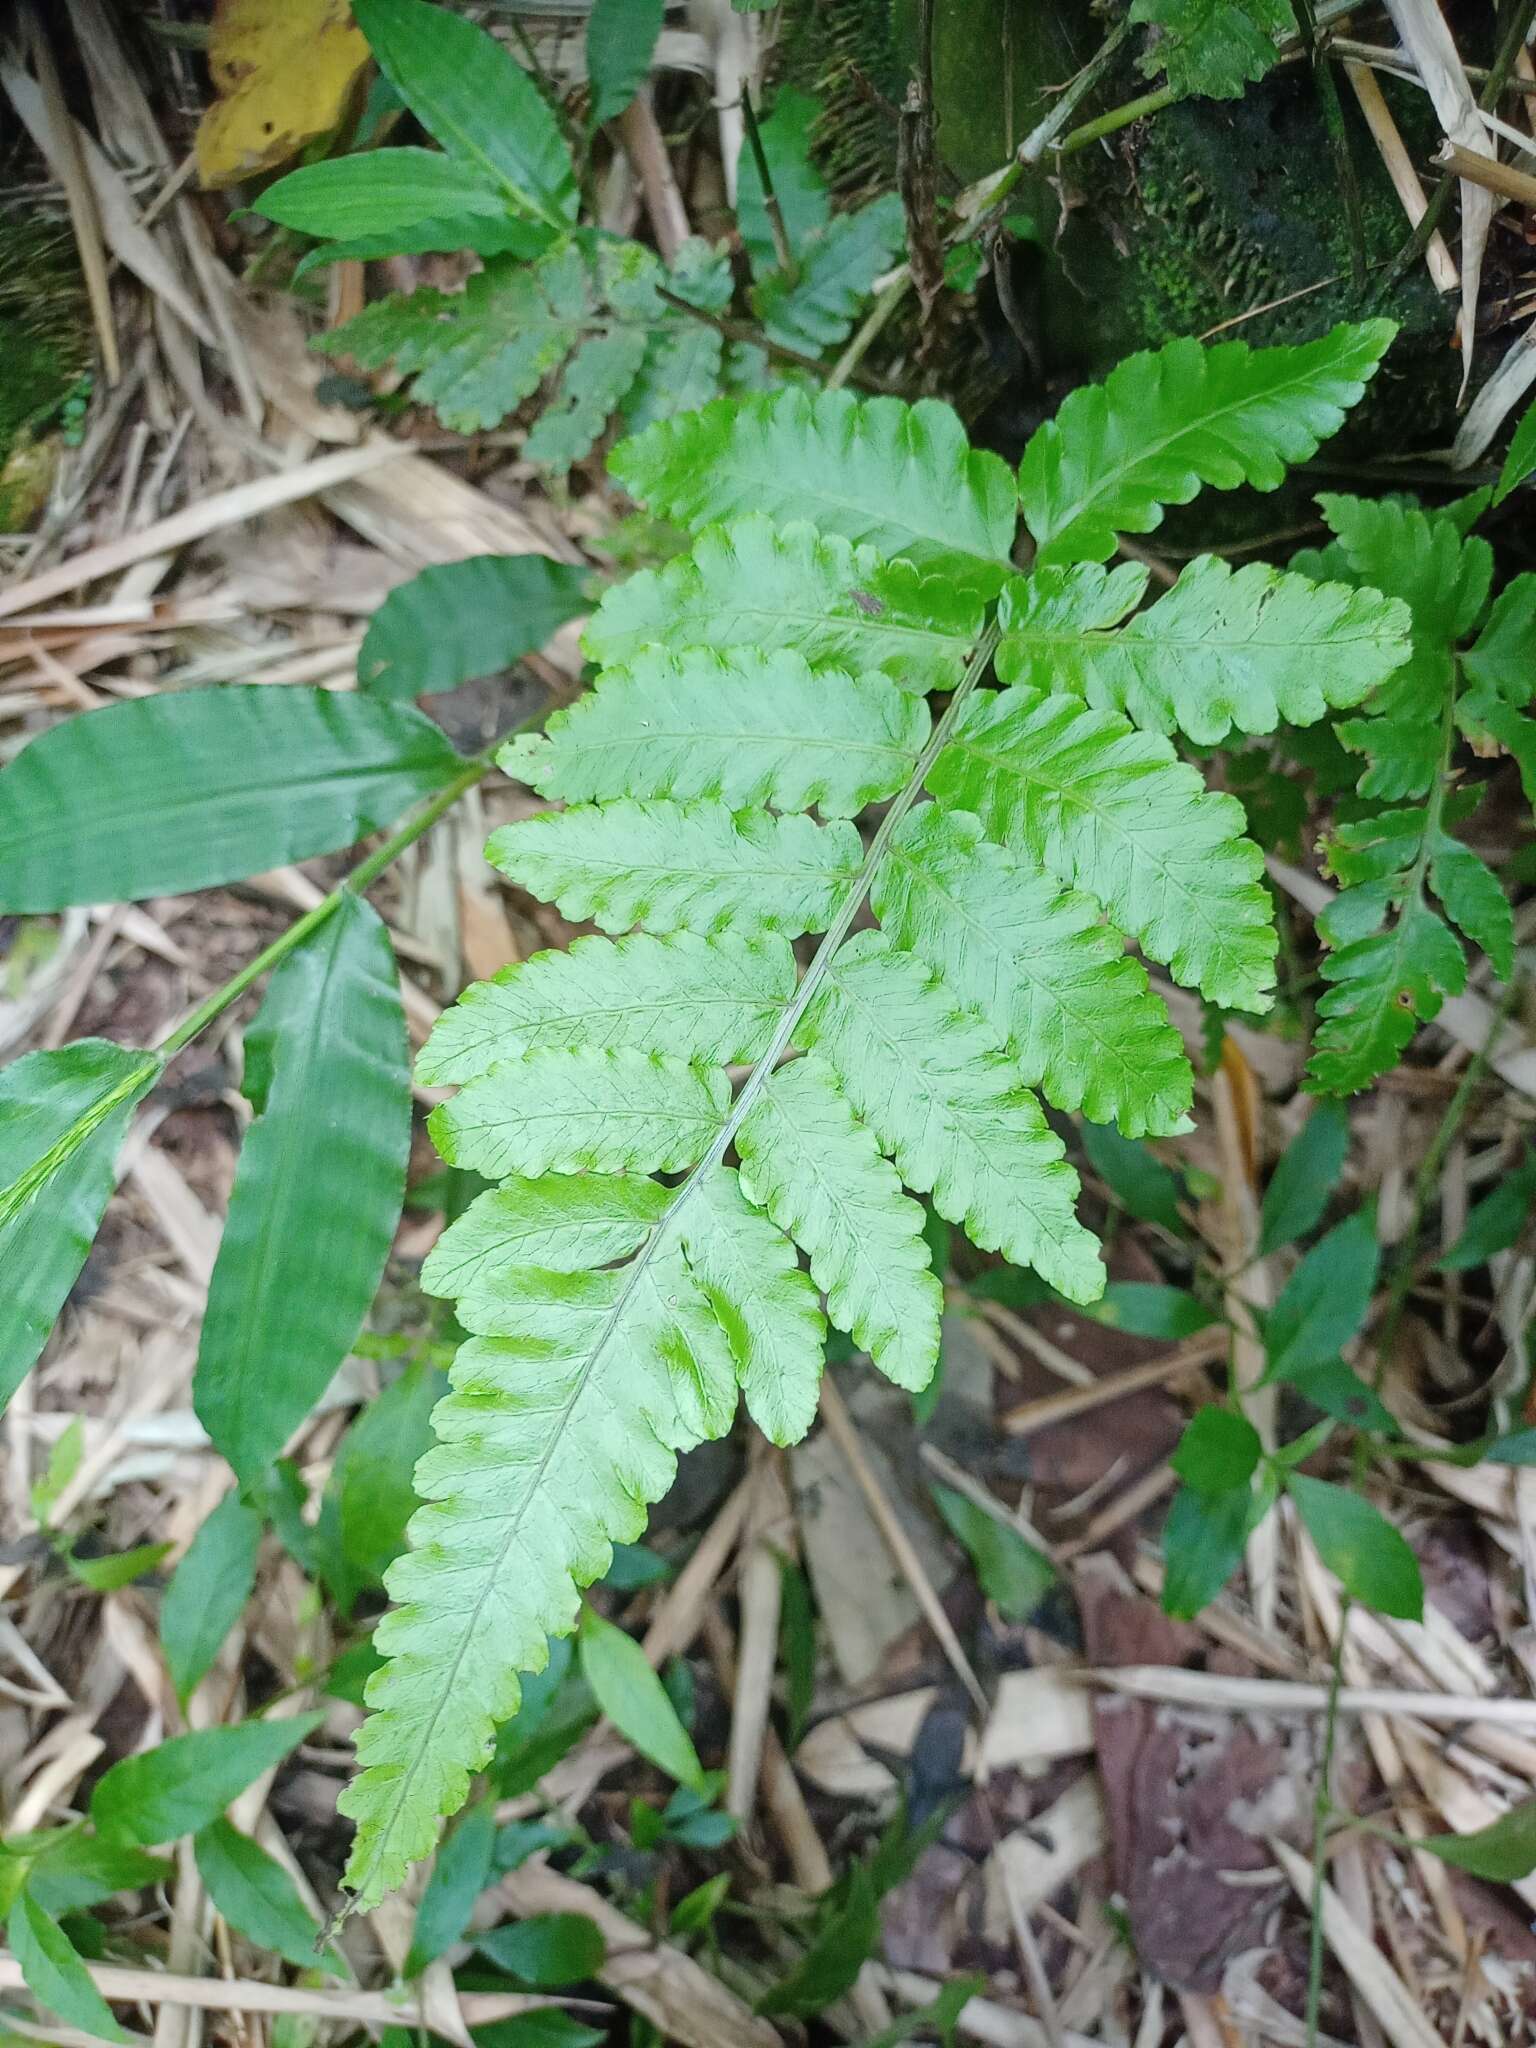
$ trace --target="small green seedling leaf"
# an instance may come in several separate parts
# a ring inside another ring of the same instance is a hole
[[[855,1869],[842,1906],[823,1926],[799,1965],[759,2001],[757,2009],[761,2014],[808,2018],[822,2012],[849,1989],[878,1943],[880,1931],[879,1895],[866,1868]]]
[[[183,1706],[211,1664],[242,1611],[254,1584],[262,1524],[260,1516],[232,1488],[203,1523],[171,1577],[161,1603],[160,1628],[162,1644],[177,1696]]]
[[[136,1847],[103,1839],[77,1827],[56,1833],[51,1843],[37,1850],[26,1879],[26,1889],[38,1906],[53,1918],[86,1911],[119,1893],[164,1883],[173,1867],[164,1859],[150,1855]]]
[[[43,1474],[32,1486],[30,1499],[34,1516],[45,1529],[50,1524],[52,1510],[79,1468],[84,1449],[83,1419],[77,1415],[71,1419],[53,1447]]]
[[[1159,1284],[1111,1281],[1100,1299],[1079,1311],[1095,1321],[1130,1335],[1162,1341],[1180,1341],[1215,1325],[1222,1319],[1218,1314],[1185,1290]]]
[[[985,1994],[988,1980],[979,1974],[954,1979],[946,1983],[931,2003],[903,2014],[889,2026],[863,2044],[863,2048],[899,2048],[917,2034],[927,2035],[931,2032],[947,2043],[951,2040],[962,2012],[970,2000]]]
[[[335,1974],[347,1974],[334,1950],[318,1951],[320,1929],[304,1905],[288,1872],[255,1842],[222,1818],[202,1829],[195,1837],[194,1852],[199,1873],[214,1906],[227,1923],[259,1948],[273,1951],[302,1971],[323,1967]]]
[[[1219,1493],[1201,1492],[1186,1484],[1173,1497],[1163,1531],[1165,1575],[1162,1603],[1165,1612],[1175,1618],[1190,1619],[1216,1598],[1242,1562],[1245,1543],[1256,1519],[1254,1492],[1247,1484]]]
[[[7,1942],[33,1995],[69,2025],[102,2040],[123,2044],[136,2040],[117,2023],[68,1936],[25,1891],[11,1908],[7,1923]]]
[[[1291,1472],[1284,1483],[1322,1559],[1352,1597],[1375,1610],[1397,1618],[1418,1621],[1423,1615],[1424,1589],[1418,1560],[1402,1535],[1369,1501],[1348,1489]]]
[[[78,1582],[99,1593],[113,1592],[132,1584],[162,1562],[175,1545],[167,1542],[137,1546],[127,1551],[108,1556],[83,1558],[69,1550],[63,1554],[69,1572]]]
[[[1512,1883],[1530,1876],[1536,1869],[1536,1798],[1518,1803],[1490,1825],[1469,1833],[1415,1837],[1412,1846],[1432,1854],[1444,1862],[1491,1882]]]
[[[414,1977],[460,1940],[477,1899],[489,1883],[498,1847],[494,1800],[485,1799],[470,1807],[441,1844],[419,1905],[403,1975]]]
[[[532,554],[513,557],[486,555],[429,567],[395,587],[371,618],[358,655],[358,688],[370,696],[400,700],[456,689],[464,683],[495,674],[543,647],[563,623],[589,607],[590,571]]]
[[[671,1931],[675,1934],[700,1933],[711,1924],[728,1894],[731,1886],[731,1872],[723,1871],[701,1884],[678,1901],[670,1916]]]
[[[600,1708],[628,1740],[653,1763],[684,1785],[698,1788],[704,1779],[703,1767],[662,1683],[633,1638],[588,1607],[583,1610],[578,1641],[582,1671]]]
[[[950,1530],[972,1558],[982,1590],[1007,1621],[1024,1621],[1035,1611],[1058,1578],[1048,1558],[1016,1529],[958,1491],[935,1483],[932,1488],[936,1504]]]
[[[223,1815],[230,1802],[266,1771],[273,1768],[324,1719],[323,1713],[315,1712],[278,1720],[252,1720],[229,1727],[210,1728],[168,1740],[153,1749],[115,1763],[97,1783],[90,1802],[90,1816],[104,1835],[144,1845],[169,1842],[201,1830]]]
[[[1185,1226],[1179,1210],[1181,1178],[1140,1141],[1124,1138],[1113,1126],[1084,1123],[1080,1131],[1089,1162],[1123,1208],[1133,1217],[1161,1225],[1175,1235],[1184,1235]]]
[[[1496,1189],[1472,1208],[1455,1242],[1438,1263],[1442,1271],[1466,1271],[1485,1264],[1491,1257],[1514,1246],[1529,1221],[1536,1198],[1536,1155],[1528,1155],[1521,1165],[1501,1179]]]
[[[1331,1418],[1358,1429],[1374,1431],[1389,1436],[1397,1434],[1397,1422],[1375,1391],[1341,1358],[1332,1358],[1287,1372],[1284,1380]]]
[[[604,1939],[595,1923],[583,1915],[558,1913],[532,1917],[494,1929],[476,1938],[480,1953],[508,1974],[536,1989],[556,1989],[592,1978],[601,1967],[607,1954]]]
[[[1306,1235],[1321,1219],[1341,1174],[1349,1142],[1348,1111],[1338,1102],[1324,1099],[1317,1105],[1302,1130],[1285,1151],[1265,1191],[1262,1202],[1260,1252],[1264,1256]]]
[[[1225,1408],[1212,1406],[1201,1409],[1190,1421],[1170,1463],[1185,1484],[1201,1495],[1216,1496],[1246,1488],[1262,1457],[1262,1443],[1257,1431],[1245,1417]]]
[[[1267,1379],[1288,1379],[1296,1370],[1316,1366],[1336,1356],[1357,1336],[1366,1316],[1376,1284],[1380,1255],[1372,1210],[1362,1209],[1336,1226],[1305,1255],[1264,1322],[1268,1357]]]

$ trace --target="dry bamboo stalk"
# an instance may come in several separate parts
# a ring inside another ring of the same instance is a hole
[[[137,532],[87,550],[0,593],[0,617],[10,616],[149,558],[200,540],[212,533],[341,485],[390,461],[411,460],[410,452],[389,441],[373,441],[360,448],[342,450],[210,496]]]
[[[830,1373],[823,1378],[820,1399],[821,1418],[847,1464],[894,1561],[905,1577],[948,1660],[983,1718],[990,1712],[987,1698],[920,1559],[867,1460],[857,1430]]]
[[[1430,161],[1454,172],[1458,177],[1477,185],[1484,190],[1527,206],[1536,206],[1536,177],[1497,160],[1447,140]]]
[[[1218,1711],[1305,1714],[1326,1711],[1330,1691],[1327,1685],[1279,1679],[1247,1679],[1154,1664],[1088,1670],[1082,1674],[1084,1681],[1138,1698],[1204,1707]],[[1519,1729],[1536,1729],[1536,1700],[1500,1699],[1395,1688],[1345,1685],[1338,1694],[1339,1711],[1354,1714],[1397,1714],[1437,1724],[1480,1722]]]
[[[1320,1895],[1324,1936],[1346,1974],[1396,2048],[1444,2048],[1439,2037],[1403,1983],[1372,1940],[1356,1922],[1333,1887],[1324,1882]],[[1270,1841],[1269,1847],[1304,1905],[1312,1899],[1312,1871],[1307,1859],[1290,1845],[1276,1838]]]
[[[251,1981],[198,1977],[168,1972],[89,1963],[85,1965],[101,1995],[112,2002],[178,2006],[225,2012],[286,2014],[383,2026],[418,2025],[416,1996],[354,1990],[311,1989]],[[535,1994],[470,1993],[461,2000],[468,2022],[479,2026],[524,2012],[554,2008],[600,2010],[592,2001],[570,2001]],[[0,1990],[26,1990],[20,1965],[8,1954],[0,1953]]]
[[[1429,204],[1403,139],[1370,65],[1345,61],[1343,67],[1411,227],[1416,229]],[[1459,272],[1442,235],[1436,230],[1425,251],[1426,266],[1436,290],[1453,292],[1459,284]]]
[[[1226,1355],[1230,1334],[1224,1325],[1196,1334],[1162,1357],[1120,1373],[1093,1380],[1091,1384],[1044,1397],[1015,1409],[1001,1417],[1002,1426],[1011,1436],[1024,1437],[1143,1390],[1184,1377]]]
[[[778,1646],[782,1582],[780,1558],[793,1546],[793,1512],[786,1483],[783,1452],[760,1437],[754,1441],[752,1453],[752,1497],[746,1523],[738,1585],[741,1613],[738,1662],[729,1745],[727,1809],[744,1830],[750,1823],[758,1787]]]

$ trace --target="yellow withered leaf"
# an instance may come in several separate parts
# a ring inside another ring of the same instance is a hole
[[[339,125],[370,54],[366,40],[352,19],[349,0],[216,0],[209,41],[209,64],[218,96],[203,115],[196,138],[198,169],[204,187],[223,187],[275,168]]]

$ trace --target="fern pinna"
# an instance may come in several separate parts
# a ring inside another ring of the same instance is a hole
[[[459,1088],[432,1116],[444,1157],[499,1182],[443,1234],[423,1274],[468,1330],[419,1480],[411,1551],[395,1565],[348,1810],[359,1826],[348,1882],[362,1903],[378,1899],[432,1843],[519,1702],[518,1671],[537,1670],[619,1542],[637,1538],[681,1451],[729,1429],[739,1401],[775,1442],[794,1441],[812,1424],[828,1316],[900,1386],[922,1388],[937,1361],[941,1299],[916,1198],[1079,1303],[1104,1284],[1098,1244],[1074,1213],[1079,1184],[1043,1103],[1154,1136],[1187,1129],[1194,1087],[1180,1037],[1127,943],[1220,1006],[1266,1008],[1277,946],[1261,862],[1234,797],[1209,791],[1172,744],[1355,708],[1410,655],[1407,608],[1377,591],[1201,559],[1144,612],[1141,568],[1104,569],[1120,531],[1146,531],[1203,485],[1269,487],[1340,425],[1391,338],[1377,321],[1289,350],[1177,343],[1074,395],[1031,443],[1017,478],[941,405],[794,391],[715,403],[650,428],[615,451],[612,473],[653,514],[699,531],[691,553],[610,592],[585,636],[600,676],[587,697],[504,750],[506,772],[559,804],[497,832],[489,856],[508,877],[600,931],[473,987],[438,1026],[420,1060],[422,1082]],[[1036,566],[1014,570],[1021,495]]]

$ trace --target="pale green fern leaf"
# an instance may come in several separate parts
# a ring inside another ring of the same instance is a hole
[[[478,1196],[435,1242],[422,1266],[421,1283],[426,1292],[449,1299],[467,1294],[495,1269],[527,1266],[577,1272],[633,1254],[664,1215],[672,1197],[664,1185],[642,1176],[553,1174],[537,1179],[513,1179]]]
[[[764,275],[751,292],[751,304],[771,340],[812,355],[845,341],[879,276],[890,267],[904,239],[905,221],[901,199],[895,194],[884,194],[855,212],[840,214],[794,249],[796,265],[792,276],[776,270]]]
[[[621,797],[720,798],[735,808],[771,805],[783,812],[820,808],[824,816],[853,817],[870,802],[895,794],[906,782],[931,726],[925,703],[876,671],[855,677],[836,671],[814,671],[797,651],[695,649],[675,656],[654,648],[606,676],[573,706],[552,716],[542,737],[517,740],[501,756],[502,767],[546,796],[575,800]]]
[[[1167,964],[1177,978],[1226,1008],[1267,1008],[1277,941],[1262,879],[1263,854],[1241,834],[1242,808],[1230,795],[1207,792],[1200,777],[1160,735],[1138,732],[1115,713],[1085,709],[1079,699],[1016,689],[973,696],[959,731],[929,773],[928,786],[944,805],[977,814],[989,836],[1046,872],[1093,895],[1151,959]]]
[[[1234,727],[1246,733],[1271,733],[1282,720],[1294,725],[1312,724],[1332,710],[1356,706],[1410,657],[1412,621],[1406,605],[1375,590],[1311,580],[1257,563],[1236,571],[1212,556],[1194,560],[1164,597],[1116,632],[1086,620],[1074,630],[1068,598],[1081,579],[1088,618],[1100,610],[1115,577],[1089,566],[1051,571],[1009,584],[1002,599],[1004,634],[997,665],[1000,678],[1045,690],[1076,690],[1095,706],[1119,710],[1143,728],[1168,734],[1180,729],[1199,744],[1216,744]]]
[[[500,1065],[433,1111],[428,1125],[439,1150],[454,1163],[492,1178],[549,1173],[678,1171],[696,1164],[729,1110],[730,1087],[720,1068],[622,1046],[574,1049],[539,1047]]]
[[[814,1054],[775,1073],[737,1135],[742,1188],[808,1255],[812,1278],[827,1297],[827,1313],[894,1383],[916,1393],[928,1385],[938,1358],[943,1289],[930,1267],[922,1209],[909,1195],[822,1061]]]
[[[1318,1022],[1309,1069],[1310,1084],[1326,1093],[1353,1093],[1395,1064],[1421,1022],[1437,1016],[1445,997],[1463,991],[1467,964],[1458,942],[1416,889],[1406,897],[1390,929],[1381,929],[1394,900],[1391,887],[1376,885],[1348,889],[1319,920],[1319,929],[1332,948],[1323,961],[1323,974],[1331,985],[1318,1002]]]
[[[1326,494],[1318,500],[1338,541],[1324,550],[1298,556],[1292,567],[1312,576],[1330,575],[1375,588],[1405,602],[1412,616],[1412,655],[1365,707],[1369,715],[1341,722],[1336,729],[1343,742],[1369,760],[1359,787],[1362,795],[1397,800],[1426,793],[1435,780],[1443,746],[1443,715],[1455,681],[1452,647],[1472,630],[1486,602],[1493,571],[1492,551],[1485,539],[1464,537],[1451,519],[1400,503]]]
[[[492,429],[565,366],[524,447],[529,459],[563,470],[586,454],[615,412],[628,413],[638,425],[700,402],[720,389],[723,345],[720,333],[662,300],[659,287],[710,310],[720,302],[722,259],[690,249],[670,274],[642,245],[575,234],[564,237],[534,261],[495,256],[455,294],[428,289],[380,300],[318,340],[317,346],[374,369],[388,365],[415,382],[411,393],[458,433]]]
[[[821,529],[920,564],[976,556],[964,566],[967,588],[990,596],[999,587],[1015,534],[1016,504],[1012,475],[997,456],[970,447],[959,419],[948,407],[927,399],[911,407],[886,397],[861,401],[842,389],[811,395],[793,388],[762,398],[717,401],[693,413],[654,426],[614,449],[609,468],[631,496],[658,516],[690,528],[758,512],[778,521],[809,518]]]
[[[1103,383],[1073,391],[1025,447],[1019,482],[1026,523],[1037,544],[1040,565],[1103,560],[1115,550],[1117,532],[1148,533],[1160,523],[1164,506],[1187,503],[1202,486],[1276,488],[1289,465],[1310,458],[1361,396],[1396,330],[1389,320],[1338,326],[1316,341],[1293,347],[1254,349],[1237,340],[1208,348],[1185,338],[1123,361]]]
[[[710,938],[679,931],[663,937],[637,933],[615,940],[589,937],[576,940],[567,951],[542,951],[471,987],[440,1017],[418,1059],[418,1078],[428,1086],[463,1084],[535,1046],[624,1045],[723,1064],[753,1061],[762,1053],[796,980],[794,957],[783,937],[729,932]]]
[[[886,561],[870,546],[858,546],[800,520],[783,527],[759,515],[702,531],[691,551],[658,570],[646,570],[611,588],[587,625],[582,644],[589,657],[604,667],[625,666],[645,647],[795,649],[814,666],[855,671],[881,670],[904,687],[921,693],[953,687],[983,626],[982,604],[941,574],[924,574],[902,559]]]
[[[938,1213],[961,1225],[975,1244],[1033,1268],[1068,1298],[1086,1302],[1103,1291],[1103,1271],[1096,1242],[1073,1214],[1078,1179],[999,1037],[973,1013],[959,1011],[927,968],[877,933],[863,932],[851,938],[832,960],[821,991],[799,1026],[798,1042],[823,1054],[856,1112],[869,1124],[910,1188],[932,1194]]]
[[[1129,19],[1156,25],[1160,31],[1137,63],[1148,76],[1165,71],[1170,86],[1177,94],[1239,98],[1246,84],[1263,78],[1279,59],[1275,36],[1296,26],[1289,0],[1133,0]]]
[[[821,827],[803,815],[776,816],[708,801],[688,803],[624,801],[547,813],[503,827],[489,840],[488,856],[510,879],[558,906],[572,921],[590,919],[613,933],[641,923],[654,932],[776,929],[789,937],[826,928],[863,858],[857,829],[842,820]]]
[[[934,805],[922,806],[906,820],[876,881],[872,904],[887,935],[937,968],[952,999],[981,1013],[1014,1051],[1024,1082],[1039,1086],[1052,1104],[1102,1122],[1115,1121],[1129,1137],[1184,1130],[1193,1095],[1193,1076],[1179,1036],[1142,970],[1103,923],[1100,904],[986,840],[976,817]]]
[[[807,1433],[815,1417],[824,1354],[825,1324],[815,1284],[799,1266],[793,1244],[762,1209],[746,1199],[734,1170],[716,1166],[680,1218],[679,1231],[688,1267],[714,1312],[730,1352],[749,1414],[773,1443],[793,1444]]]
[[[460,1349],[450,1373],[453,1391],[433,1412],[437,1446],[418,1464],[415,1483],[424,1504],[410,1524],[411,1549],[392,1566],[385,1581],[395,1605],[373,1638],[386,1663],[368,1682],[369,1717],[356,1740],[360,1771],[339,1803],[357,1825],[347,1882],[365,1910],[394,1888],[435,1843],[439,1814],[455,1811],[494,1749],[494,1729],[518,1710],[519,1672],[543,1669],[549,1635],[569,1633],[578,1609],[577,1587],[605,1574],[614,1542],[633,1542],[644,1530],[647,1506],[672,1484],[678,1452],[728,1429],[736,1403],[735,1372],[720,1329],[680,1250],[603,1272],[499,1271],[497,1296],[482,1288],[464,1306],[464,1316],[496,1332]]]

